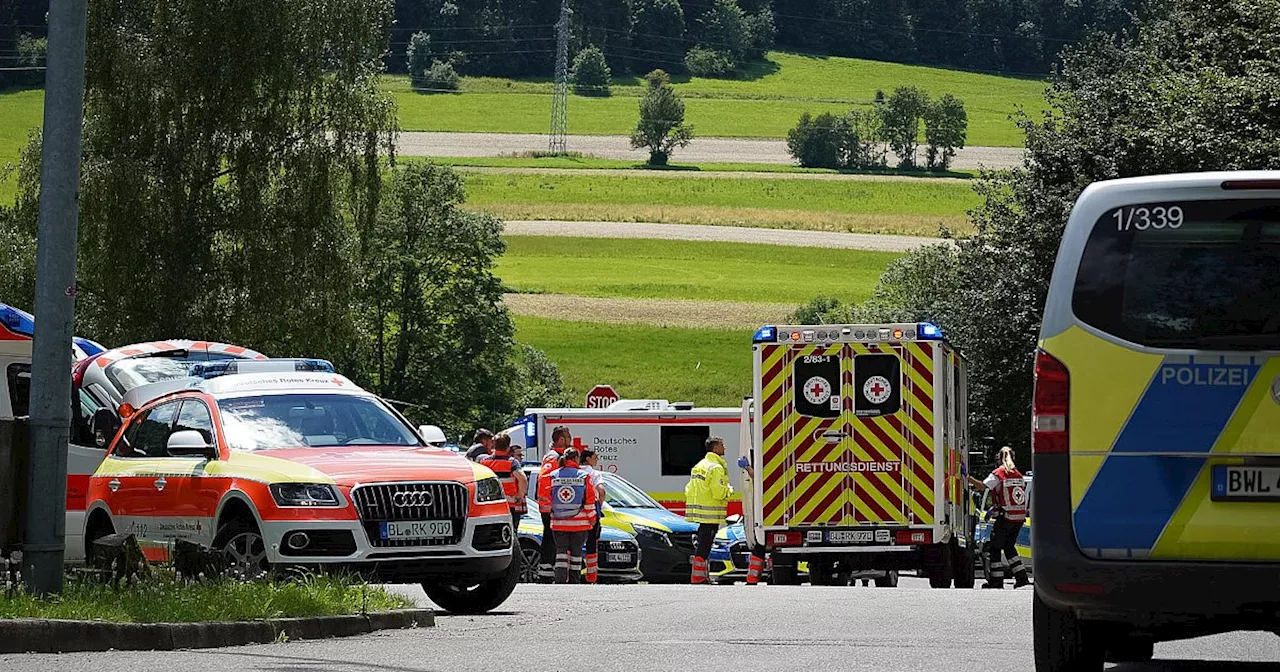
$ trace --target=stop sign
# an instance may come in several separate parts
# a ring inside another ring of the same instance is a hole
[[[597,385],[587,393],[585,401],[585,408],[592,409],[601,409],[606,408],[613,403],[621,399],[611,386],[607,385]]]

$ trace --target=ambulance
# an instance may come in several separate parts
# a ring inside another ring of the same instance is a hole
[[[739,456],[739,425],[742,415],[740,407],[699,408],[690,403],[661,400],[620,400],[602,409],[572,408],[530,408],[504,433],[511,437],[512,445],[525,447],[524,461],[538,463],[549,449],[551,432],[558,426],[566,426],[574,436],[572,446],[580,450],[590,448],[598,453],[600,470],[620,475],[674,512],[684,515],[684,491],[692,469],[706,454],[704,442],[709,436],[720,436],[724,441],[731,482],[736,490],[741,490],[740,470],[734,466]],[[741,498],[736,494],[729,504],[729,514],[741,513]]]
[[[758,472],[744,496],[747,526],[753,541],[769,549],[775,583],[796,583],[799,563],[807,562],[812,584],[828,584],[851,571],[923,571],[934,588],[973,587],[974,520],[967,483],[968,443],[965,361],[934,324],[884,324],[870,325],[764,326],[754,335],[753,397],[743,402],[743,449]]]

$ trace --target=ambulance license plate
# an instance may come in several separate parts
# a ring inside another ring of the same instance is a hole
[[[1271,501],[1280,502],[1280,467],[1266,467],[1218,465],[1213,468],[1211,497],[1212,501],[1257,501],[1264,502]]]
[[[438,521],[385,522],[380,523],[380,535],[382,540],[390,541],[401,540],[422,540],[448,538],[453,536],[453,520],[440,520]]]
[[[606,560],[610,563],[629,563],[633,560],[631,554],[627,553],[606,553]]]
[[[874,530],[836,530],[827,533],[827,540],[831,543],[870,543],[874,541]]]

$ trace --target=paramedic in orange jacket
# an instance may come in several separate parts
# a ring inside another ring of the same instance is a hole
[[[562,466],[549,474],[547,478],[539,483],[539,491],[545,491],[551,502],[551,521],[550,530],[544,530],[544,536],[554,534],[557,551],[554,570],[554,582],[559,584],[580,582],[583,565],[583,549],[587,536],[595,525],[596,513],[596,490],[588,472],[579,467],[577,450],[570,448],[563,452]]]
[[[551,532],[551,503],[549,491],[544,486],[550,473],[560,468],[562,455],[572,442],[571,432],[564,426],[558,426],[552,430],[552,444],[543,459],[539,472],[537,499],[543,525],[543,534],[540,547],[540,556],[538,572],[538,580],[542,583],[549,583],[553,580],[556,552],[556,543]]]

